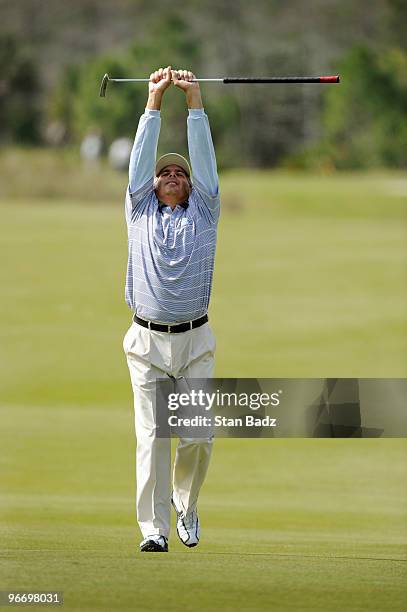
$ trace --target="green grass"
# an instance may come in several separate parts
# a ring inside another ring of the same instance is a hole
[[[221,376],[275,377],[390,377],[405,376],[407,370],[406,305],[407,299],[405,198],[391,187],[400,185],[400,175],[313,177],[283,173],[226,175],[222,182],[225,206],[220,225],[210,319],[218,341],[217,374]],[[2,237],[0,279],[2,291],[0,313],[7,358],[3,360],[2,398],[4,402],[109,404],[126,401],[128,392],[127,374],[121,345],[130,317],[123,298],[126,257],[126,234],[123,216],[122,193],[112,205],[84,205],[73,200],[6,200],[1,207]]]
[[[403,440],[218,440],[200,504],[203,533],[200,548],[188,552],[172,535],[169,555],[143,556],[137,552],[139,535],[134,516],[134,443],[130,385],[121,342],[130,320],[123,298],[126,250],[120,177],[96,171],[92,192],[110,194],[103,205],[82,200],[85,194],[78,179],[71,195],[57,168],[50,179],[56,198],[45,199],[47,178],[33,174],[32,193],[26,187],[27,176],[2,189],[0,259],[1,319],[0,588],[64,590],[66,610],[299,610],[320,611],[404,610],[407,603],[406,575],[407,443]],[[239,172],[222,176],[223,205],[210,316],[217,339],[217,375],[256,377],[405,377],[407,368],[406,317],[406,180],[398,173],[320,176],[279,172]]]
[[[174,529],[168,556],[140,555],[137,551],[139,535],[134,520],[134,493],[132,412],[114,405],[101,409],[97,407],[15,407],[1,415],[4,438],[2,443],[3,509],[1,568],[1,588],[64,590],[68,610],[264,610],[403,610],[406,602],[406,505],[407,447],[404,440],[218,440],[200,506],[203,530],[201,547],[189,552],[177,541]]]

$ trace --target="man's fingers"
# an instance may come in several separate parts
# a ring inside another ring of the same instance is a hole
[[[180,69],[178,70],[172,70],[172,79],[175,80],[191,81],[195,79],[195,75],[190,71],[184,69]]]
[[[159,85],[163,80],[166,84],[167,87],[171,82],[172,71],[171,66],[169,66],[165,68],[160,68],[150,74],[150,82]],[[166,88],[161,85],[160,88],[162,90]]]
[[[186,83],[193,82],[196,78],[193,72],[185,69],[181,69],[177,70],[171,70],[171,77],[174,84],[180,87],[186,91],[186,86],[182,84]]]

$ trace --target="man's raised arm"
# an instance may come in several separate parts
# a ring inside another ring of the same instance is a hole
[[[165,91],[171,83],[171,68],[169,65],[166,69],[161,68],[150,75],[149,90],[149,94],[145,112],[140,119],[135,139],[130,158],[129,169],[129,188],[130,194],[136,194],[145,188],[154,177],[154,172],[159,134],[161,121],[160,116],[160,112],[162,97]]]
[[[185,92],[189,113],[187,122],[188,130],[188,139],[189,155],[194,183],[198,189],[203,192],[212,199],[217,197],[219,189],[216,159],[209,124],[208,118],[204,111],[199,84],[198,82],[191,82],[195,77],[192,72],[184,70],[172,71],[172,78],[175,85]]]

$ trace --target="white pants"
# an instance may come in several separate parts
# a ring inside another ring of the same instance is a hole
[[[175,378],[213,378],[215,340],[208,323],[186,332],[174,334],[152,331],[133,322],[124,339],[123,346],[127,359],[134,396],[135,426],[137,441],[136,462],[137,484],[137,494],[136,501],[138,522],[144,538],[154,534],[161,534],[168,538],[170,529],[171,469],[171,439],[156,437],[155,398],[155,382],[157,378],[168,378],[168,374]],[[207,472],[212,449],[212,438],[195,439],[191,438],[180,438],[177,448],[173,468],[172,489],[177,507],[187,512],[195,509],[199,492]]]

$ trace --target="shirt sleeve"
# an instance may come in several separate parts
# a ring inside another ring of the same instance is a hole
[[[189,154],[191,165],[193,181],[194,185],[206,202],[209,208],[218,208],[219,190],[219,185],[215,153],[210,130],[208,118],[203,109],[189,109],[189,114],[187,122],[188,142]]]
[[[129,168],[129,181],[128,192],[126,195],[126,206],[130,205],[134,207],[148,190],[152,188],[153,184],[159,134],[161,124],[160,111],[147,109],[140,118],[133,146],[130,157]]]

